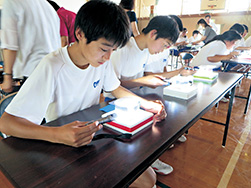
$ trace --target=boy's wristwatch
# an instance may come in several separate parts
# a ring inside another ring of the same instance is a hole
[[[2,75],[7,75],[12,76],[12,73],[9,73],[3,72]]]

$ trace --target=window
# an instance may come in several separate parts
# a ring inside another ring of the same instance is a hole
[[[228,6],[228,12],[243,11],[247,11],[249,7],[250,2],[248,1],[250,0],[227,0],[227,2],[226,2]]]
[[[170,0],[159,0],[158,5],[157,4],[155,11],[156,9],[156,14],[159,15],[168,15],[172,14],[179,15],[181,14],[182,0],[174,0],[176,1]]]
[[[182,13],[183,14],[200,14],[201,12],[200,10],[201,0],[183,0]]]
[[[225,10],[214,10],[202,11],[200,10],[201,0],[174,0],[176,1],[170,0],[159,0],[157,5],[156,8],[156,14],[159,15],[167,15],[171,14],[180,15],[195,14],[199,14],[207,12],[217,13],[222,12],[232,12],[243,11],[247,11],[251,9],[251,1],[249,0],[226,0]]]

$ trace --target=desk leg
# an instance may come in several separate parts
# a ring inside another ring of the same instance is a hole
[[[236,86],[234,86],[231,90],[231,97],[229,103],[227,116],[226,121],[224,133],[222,144],[223,148],[224,146],[225,148],[226,142],[228,131],[229,125],[231,114],[233,102],[235,91]]]
[[[249,91],[247,99],[245,108],[244,113],[245,115],[247,112],[247,110],[249,106],[250,100],[251,88],[251,84],[249,90]]]

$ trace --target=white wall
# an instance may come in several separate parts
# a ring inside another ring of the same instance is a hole
[[[2,8],[3,0],[0,0],[0,10]]]
[[[61,7],[64,7],[66,9],[74,12],[77,13],[77,12],[81,6],[85,3],[86,3],[86,0],[52,0],[55,2]],[[3,0],[0,0],[1,1]]]

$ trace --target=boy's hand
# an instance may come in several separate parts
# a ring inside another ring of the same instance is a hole
[[[189,76],[194,74],[197,72],[191,67],[185,67],[180,73],[181,76]]]
[[[8,75],[6,75],[5,77],[4,75],[4,80],[2,84],[1,88],[3,91],[8,93],[13,91],[13,85],[12,87],[13,82],[12,77]]]
[[[234,51],[232,52],[228,55],[229,57],[229,59],[236,58],[240,53],[238,51]]]
[[[97,121],[90,124],[86,126],[84,125],[88,122],[75,121],[74,122],[67,124],[61,127],[57,127],[58,131],[55,132],[55,138],[57,143],[61,143],[67,145],[73,146],[74,147],[78,147],[83,146],[89,144],[92,140],[96,132],[102,128],[102,125],[97,123]]]
[[[151,112],[155,114],[154,117],[154,121],[158,122],[166,118],[167,114],[165,110],[165,107],[161,101],[157,100],[155,101],[146,101],[142,103],[141,101],[141,107],[145,109],[147,111]]]
[[[155,88],[159,86],[163,86],[167,85],[167,82],[163,81],[166,79],[164,77],[157,75],[150,75],[142,77],[142,82],[143,80],[144,86],[146,86],[151,88]]]

